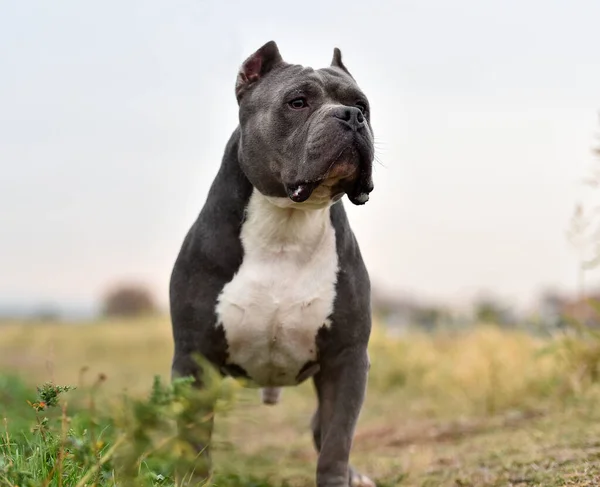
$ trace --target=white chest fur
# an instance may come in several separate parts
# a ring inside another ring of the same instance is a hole
[[[270,200],[255,189],[247,206],[247,215],[241,231],[241,238],[244,250],[243,262],[235,276],[221,291],[216,309],[218,321],[223,326],[228,344],[229,362],[243,368],[259,387],[296,385],[298,374],[307,363],[316,359],[316,334],[323,325],[328,326],[328,318],[333,310],[338,265],[335,232],[331,224],[328,208],[306,210],[290,207],[286,200]]]

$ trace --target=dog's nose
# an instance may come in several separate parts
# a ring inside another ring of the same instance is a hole
[[[316,185],[309,183],[302,183],[298,184],[286,185],[286,189],[289,197],[293,202],[300,203],[306,201],[311,195]]]
[[[333,111],[333,116],[339,120],[345,125],[355,131],[365,126],[365,119],[361,110],[355,107],[338,107]]]

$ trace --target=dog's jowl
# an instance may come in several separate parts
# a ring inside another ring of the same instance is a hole
[[[280,387],[296,385],[310,378],[315,385],[318,406],[311,423],[318,456],[316,475],[318,487],[374,486],[371,480],[353,470],[348,463],[354,430],[364,399],[369,363],[367,348],[371,329],[370,280],[342,203],[344,194],[355,206],[366,203],[373,188],[371,175],[374,153],[369,101],[343,63],[339,49],[335,49],[330,67],[316,70],[283,61],[275,42],[268,42],[242,64],[234,87],[239,109],[239,126],[234,130],[202,210],[186,236],[173,270],[169,295],[175,345],[172,376],[193,376],[197,387],[203,387],[202,369],[195,357],[199,354],[224,375],[244,378],[246,383],[263,389],[263,402],[274,405],[279,399]],[[209,434],[187,434],[187,438],[199,451],[200,472],[210,473]]]

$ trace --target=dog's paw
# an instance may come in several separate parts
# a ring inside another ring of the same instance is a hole
[[[261,392],[262,392],[262,402],[267,405],[274,405],[278,403],[281,395],[281,388],[275,388],[269,387],[267,388],[263,388]]]
[[[376,487],[376,485],[370,478],[355,471],[351,469],[350,474],[350,487]]]

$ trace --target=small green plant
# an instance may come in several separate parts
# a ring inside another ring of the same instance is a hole
[[[38,400],[34,403],[30,403],[32,408],[39,412],[58,405],[60,395],[73,389],[75,387],[67,386],[57,386],[50,382],[48,382],[37,388],[38,394]]]
[[[192,378],[179,378],[166,385],[156,376],[148,397],[140,399],[124,398],[118,408],[96,405],[96,391],[105,378],[101,375],[90,390],[88,407],[68,409],[62,395],[75,388],[68,386],[61,386],[48,382],[37,388],[36,400],[25,402],[34,413],[29,425],[29,434],[11,435],[6,421],[4,434],[0,439],[0,486],[29,487],[140,486],[208,485],[206,476],[195,483],[190,482],[197,464],[197,454],[185,441],[186,435],[181,433],[181,428],[193,428],[197,433],[205,422],[212,420],[211,415],[218,401],[225,403],[232,398],[223,387],[217,374],[207,368],[205,376],[206,387],[201,390],[194,388]]]

